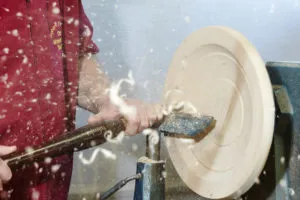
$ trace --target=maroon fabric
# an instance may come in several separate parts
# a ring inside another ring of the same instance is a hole
[[[75,125],[76,98],[78,87],[78,57],[83,54],[99,52],[96,46],[91,39],[93,30],[85,14],[80,0],[41,0],[37,1],[25,0],[0,0],[0,49],[0,86],[0,145],[16,145],[20,151],[29,146],[37,145],[52,139],[68,130],[74,129]],[[33,167],[16,172],[7,188],[11,194],[11,199],[54,200],[66,200],[72,171],[72,155],[66,155],[52,160],[51,164],[47,165],[40,163],[38,167]],[[51,171],[52,166],[61,167],[55,172]]]

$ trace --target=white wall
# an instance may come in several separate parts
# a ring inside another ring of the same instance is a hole
[[[133,70],[133,74],[137,84],[133,91],[134,96],[149,101],[159,101],[167,68],[174,52],[183,39],[192,32],[202,27],[210,25],[223,25],[231,27],[243,33],[258,49],[265,61],[291,61],[300,60],[300,0],[167,0],[83,0],[86,12],[94,26],[94,38],[101,50],[100,58],[110,77],[114,79],[126,77],[129,69]],[[135,160],[144,154],[144,139],[141,135],[127,140],[121,145],[107,145],[101,146],[113,151],[117,156],[116,160],[110,160],[99,154],[93,166],[84,166],[76,159],[72,184],[71,193],[88,192],[98,190],[102,191],[113,185],[117,180],[135,173]],[[118,199],[132,199],[131,194],[135,184],[131,184],[123,190],[130,192],[121,192],[117,194]],[[81,111],[78,114],[78,126],[85,125],[88,113]],[[132,150],[132,144],[138,144],[139,148],[137,151]],[[85,155],[90,156],[93,151],[86,151]],[[78,189],[88,185],[88,189]],[[129,194],[128,198],[120,197]],[[169,196],[174,200],[179,198]]]

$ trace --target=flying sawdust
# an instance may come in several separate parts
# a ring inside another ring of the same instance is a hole
[[[116,155],[114,154],[110,151],[106,149],[100,148],[98,148],[94,150],[90,158],[88,159],[84,158],[83,153],[84,152],[80,152],[78,157],[79,159],[82,163],[82,164],[87,165],[91,165],[95,160],[99,152],[101,152],[105,157],[109,159],[116,160]]]

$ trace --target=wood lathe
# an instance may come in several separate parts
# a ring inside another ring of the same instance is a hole
[[[300,191],[299,171],[300,155],[300,125],[299,121],[300,111],[300,92],[299,88],[300,80],[300,64],[284,62],[269,62],[265,64],[254,46],[240,33],[228,27],[214,26],[201,29],[193,33],[185,39],[176,51],[169,69],[165,86],[165,92],[174,91],[163,100],[167,104],[173,101],[187,101],[192,104],[197,111],[206,115],[214,116],[217,121],[216,127],[203,139],[194,143],[189,143],[173,138],[166,138],[166,145],[175,169],[181,179],[192,191],[205,199],[231,199],[264,200],[268,199],[277,200],[299,199]],[[178,198],[183,200],[184,196],[179,194]]]

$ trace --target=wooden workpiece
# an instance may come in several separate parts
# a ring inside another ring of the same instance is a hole
[[[168,105],[175,102],[184,101],[190,102],[197,110],[201,114],[212,116],[216,119],[216,127],[205,137],[201,140],[196,142],[192,140],[167,137],[166,144],[172,161],[178,174],[188,187],[201,196],[212,199],[235,198],[247,191],[256,181],[266,161],[270,149],[274,128],[275,110],[271,84],[263,60],[249,41],[242,35],[236,31],[226,27],[215,27],[204,28],[190,35],[179,47],[174,56],[167,75],[165,87],[165,94],[164,102]],[[192,112],[191,106],[186,106],[183,111]]]

